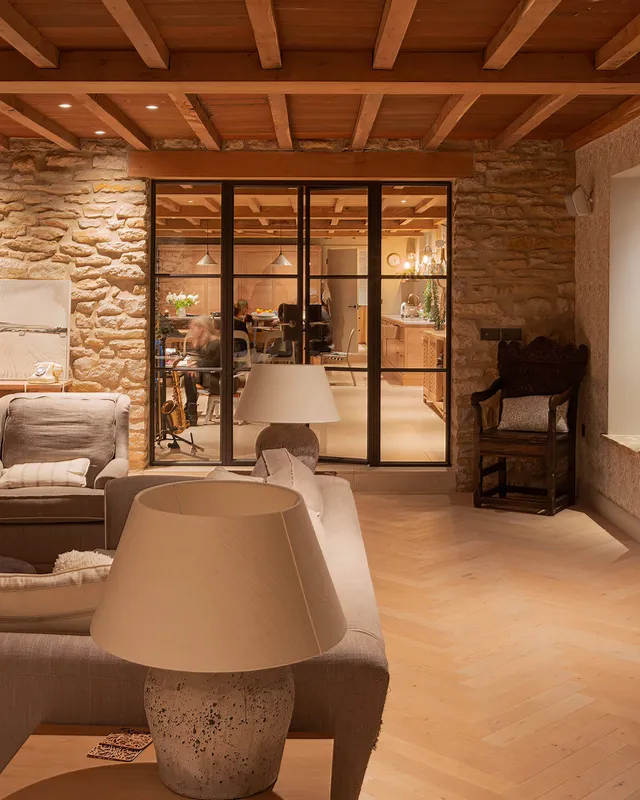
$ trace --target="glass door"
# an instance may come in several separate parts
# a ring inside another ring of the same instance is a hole
[[[368,449],[368,373],[368,190],[366,186],[307,187],[305,206],[305,265],[306,269],[305,340],[305,362],[324,366],[341,418],[338,423],[311,425],[319,438],[321,459],[366,462]]]

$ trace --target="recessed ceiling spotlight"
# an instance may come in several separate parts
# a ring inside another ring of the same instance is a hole
[[[192,200],[188,200],[188,203],[192,204],[194,201]]]
[[[147,105],[144,107],[148,110],[158,110],[159,106],[158,105],[150,104],[151,105]]]
[[[68,103],[63,103],[59,104],[59,107],[63,109],[68,109],[72,107],[72,104]]]
[[[401,202],[401,203],[405,204],[403,203],[407,203],[407,200],[406,199],[402,199]]]
[[[94,134],[99,135],[104,135],[105,133],[106,132],[102,130],[98,130],[94,132],[96,133]]]

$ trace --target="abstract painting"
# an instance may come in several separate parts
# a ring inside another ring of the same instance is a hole
[[[67,378],[68,370],[69,331],[71,282],[67,280],[0,280],[0,380],[23,380],[31,376],[36,362],[55,362],[63,366],[63,380]]]

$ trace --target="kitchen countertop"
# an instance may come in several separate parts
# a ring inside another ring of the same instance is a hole
[[[434,328],[434,323],[426,319],[403,317],[399,315],[392,315],[382,314],[382,321],[387,321],[392,323],[409,327],[428,328]]]

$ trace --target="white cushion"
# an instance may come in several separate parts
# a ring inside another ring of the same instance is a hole
[[[18,464],[3,470],[0,477],[0,489],[25,488],[47,486],[65,486],[82,488],[86,486],[86,476],[91,461],[87,458],[78,458],[70,460],[55,462],[45,462]]]
[[[88,635],[91,618],[101,599],[111,565],[106,565],[43,575],[0,574],[0,631]]]
[[[285,449],[268,450],[264,450],[254,470],[254,474],[261,474],[262,471],[266,471],[266,482],[292,489],[301,493],[313,522],[314,515],[320,518],[323,510],[322,494],[315,475],[307,466]]]
[[[207,474],[204,480],[219,481],[240,481],[265,482],[262,478],[232,472],[226,469],[222,466],[216,466],[212,471]]]
[[[73,550],[58,555],[53,567],[52,573],[57,573],[72,570],[76,570],[88,567],[111,565],[113,561],[113,556],[104,552],[92,551],[83,551]]]
[[[503,398],[502,416],[498,426],[498,430],[509,430],[533,432],[544,432],[548,431],[549,395],[535,396],[509,397]],[[568,433],[567,417],[568,402],[557,408],[556,429],[558,433]]]

